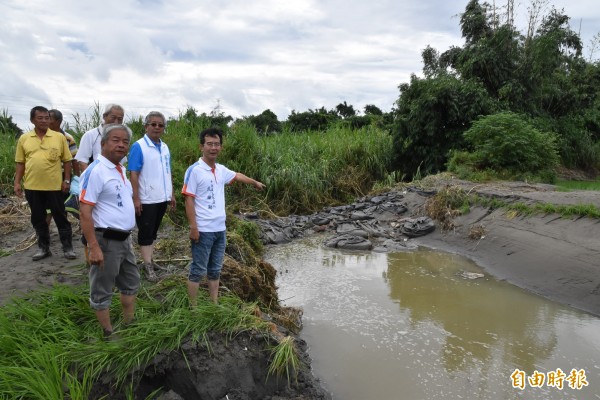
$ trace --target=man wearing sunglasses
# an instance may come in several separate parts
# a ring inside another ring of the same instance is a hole
[[[133,190],[133,199],[136,215],[136,221],[138,229],[138,241],[143,262],[143,267],[146,279],[152,282],[157,280],[155,269],[160,268],[153,261],[153,244],[156,239],[160,224],[168,206],[174,209],[176,205],[172,185],[170,148],[160,139],[165,132],[166,121],[163,114],[157,111],[152,111],[145,118],[145,135],[131,146],[129,155],[128,168]]]

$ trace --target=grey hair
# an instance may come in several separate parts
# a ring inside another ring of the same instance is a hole
[[[103,131],[101,139],[101,144],[103,144],[108,141],[108,137],[110,132],[117,129],[124,130],[128,133],[129,139],[130,141],[132,137],[132,132],[130,128],[127,126],[123,124],[108,124],[103,127]]]
[[[116,104],[111,103],[107,104],[104,110],[103,117],[105,117],[114,109],[116,109],[122,111],[124,115],[125,113],[123,107],[117,104]]]
[[[166,125],[166,121],[165,116],[161,113],[157,111],[151,111],[145,118],[144,125],[148,125],[150,123],[150,119],[153,117],[160,117],[165,125]]]

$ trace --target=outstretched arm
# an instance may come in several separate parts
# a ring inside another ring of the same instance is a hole
[[[236,175],[235,180],[241,182],[245,184],[253,185],[257,190],[262,190],[267,186],[262,183],[251,178],[243,174],[238,172]]]

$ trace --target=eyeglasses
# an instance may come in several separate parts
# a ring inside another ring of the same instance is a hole
[[[206,147],[217,148],[221,147],[221,143],[217,142],[207,142],[203,145]]]
[[[147,124],[153,126],[151,127],[156,127],[158,126],[160,128],[164,128],[165,126],[164,124],[156,123],[157,122],[154,122]]]

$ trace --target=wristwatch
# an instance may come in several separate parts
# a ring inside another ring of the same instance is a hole
[[[71,183],[70,180],[65,179],[64,182],[64,183],[69,184]]]

